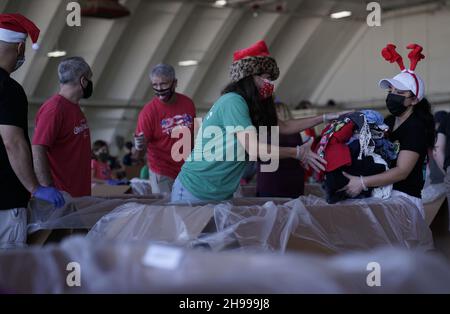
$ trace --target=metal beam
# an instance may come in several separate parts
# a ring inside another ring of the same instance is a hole
[[[0,0],[0,12],[6,12],[8,5],[10,1],[11,0]]]
[[[322,94],[332,80],[335,79],[335,76],[348,57],[351,53],[354,48],[358,45],[366,32],[367,32],[368,28],[366,25],[361,25],[359,29],[348,43],[344,49],[342,49],[333,62],[332,65],[328,67],[328,72],[327,70],[320,81],[316,86],[311,94],[310,99],[311,102],[316,103],[318,102]]]
[[[135,99],[144,99],[150,87],[149,80],[149,70],[152,66],[164,61],[172,48],[176,42],[184,42],[180,36],[181,31],[188,26],[189,18],[193,12],[195,7],[193,4],[183,4],[174,15],[171,24],[158,44],[157,48],[147,61],[146,65],[142,70],[140,78],[137,85],[132,94]]]
[[[283,68],[276,91],[279,96],[286,102],[294,105],[304,99],[310,98],[323,77],[329,70],[336,58],[336,51],[341,51],[351,39],[359,28],[360,22],[356,21],[332,20],[328,18],[318,19],[315,18],[310,20],[306,26],[301,24],[302,20],[297,26],[305,31],[303,38],[294,43],[293,39],[294,31],[292,31],[291,35],[281,39],[285,43],[275,45],[275,48],[282,47],[275,50],[280,53],[280,49],[286,49],[284,54],[295,52],[294,56],[289,56],[289,62]],[[316,9],[319,14],[340,9],[331,3],[326,3],[317,2]],[[290,43],[297,45],[301,42],[301,44],[293,49],[289,53]],[[276,55],[278,59],[282,60],[287,58],[280,58]]]
[[[185,78],[187,83],[184,89],[180,89],[180,92],[189,95],[194,95],[196,94],[210,67],[217,57],[226,40],[232,31],[235,24],[242,18],[243,10],[230,9],[232,10],[221,10],[225,13],[224,18],[220,26],[216,31],[205,52],[199,64],[190,76],[190,77]]]
[[[66,18],[67,14],[66,7],[68,0],[42,0],[38,1],[28,1],[29,5],[26,12],[21,11],[25,15],[36,23],[41,30],[39,41],[40,49],[36,52],[28,48],[27,55],[27,61],[24,66],[20,69],[16,75],[17,80],[21,82],[26,92],[30,95],[34,95],[42,74],[48,62],[47,53],[53,49],[61,34],[66,24]]]
[[[146,92],[149,86],[148,71],[151,66],[164,60],[169,51],[188,18],[194,8],[193,4],[174,3],[154,4],[142,2],[135,15],[133,20],[126,32],[131,35],[120,40],[116,50],[112,54],[99,82],[96,95],[108,99],[122,99],[134,103],[144,101]],[[113,138],[116,132],[124,132],[124,130],[119,130],[112,123],[109,137]],[[122,117],[128,113],[125,111],[116,113],[118,117]],[[151,15],[152,19],[147,18]]]
[[[129,18],[122,18],[114,21],[110,26],[105,36],[102,40],[102,44],[97,52],[91,65],[94,75],[93,79],[94,85],[98,82],[114,50],[117,46],[121,38],[126,35],[126,30],[130,23],[131,19]],[[142,1],[143,0],[125,0],[121,3],[131,12],[131,17],[135,13]]]
[[[212,63],[207,72],[202,78],[196,89],[193,98],[199,108],[209,108],[220,94],[220,90],[226,85],[229,80],[228,75],[228,70],[232,60],[233,52],[237,49],[243,48],[261,39],[266,39],[270,42],[282,27],[286,21],[286,17],[281,14],[273,13],[260,13],[255,19],[251,12],[245,12],[241,17],[238,22],[233,25],[233,29],[229,34],[226,40],[224,40],[215,59],[215,63]]]

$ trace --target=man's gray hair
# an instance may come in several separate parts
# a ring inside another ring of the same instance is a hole
[[[58,68],[58,75],[60,84],[78,83],[82,76],[91,76],[92,72],[90,67],[84,59],[80,57],[73,57],[64,59],[59,65]]]
[[[150,79],[154,78],[155,77],[162,77],[166,78],[170,80],[174,80],[175,78],[175,72],[174,68],[170,65],[166,64],[157,64],[152,70],[150,74]]]

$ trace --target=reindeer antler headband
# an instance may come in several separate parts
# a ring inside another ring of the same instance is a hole
[[[426,57],[422,53],[423,47],[415,43],[407,45],[407,49],[411,50],[408,55],[410,62],[410,67],[408,71],[404,65],[402,56],[396,51],[396,46],[390,42],[386,47],[382,49],[382,55],[385,60],[392,63],[396,62],[401,70],[401,71],[405,73],[409,73],[414,79],[416,84],[416,97],[419,93],[419,83],[416,75],[414,72],[418,63]]]

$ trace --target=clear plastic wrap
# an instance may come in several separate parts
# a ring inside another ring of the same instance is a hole
[[[424,204],[433,202],[434,201],[442,197],[446,194],[446,190],[444,182],[439,184],[431,184],[425,187],[422,191],[422,200]]]
[[[331,257],[321,257],[304,254],[286,254],[227,252],[208,252],[195,250],[177,249],[180,257],[171,269],[150,265],[145,257],[152,243],[123,243],[103,241],[93,241],[75,236],[56,246],[49,246],[24,250],[0,252],[0,290],[6,293],[190,293],[199,294],[222,293],[226,294],[309,293],[450,293],[450,269],[448,263],[438,255],[392,248],[383,248],[372,251],[347,254]],[[68,263],[78,263],[81,287],[68,287],[67,280],[70,273],[67,269]],[[375,262],[380,266],[380,286],[371,287],[367,283],[373,268],[367,267]]]
[[[196,238],[201,231],[205,228],[212,216],[213,206],[199,206],[195,207],[187,206],[153,205],[147,205],[131,202],[118,207],[100,219],[89,232],[86,237],[92,240],[139,241],[156,241],[164,243],[171,243],[184,244]]]
[[[237,206],[230,203],[214,205],[214,232],[202,235],[197,241],[191,244],[193,246],[204,246],[214,251],[218,251],[226,249],[236,249],[249,251],[264,250],[284,252],[290,236],[298,223],[295,211],[288,207],[283,205],[277,205],[273,202],[268,202],[263,205]]]
[[[374,198],[370,198],[358,200],[348,200],[332,205],[327,204],[325,200],[312,196],[297,199],[285,204],[296,209],[298,216],[298,224],[292,235],[292,237],[316,243],[334,253],[356,250],[366,250],[381,246],[393,246],[424,251],[432,250],[434,248],[432,235],[431,231],[414,204],[404,197],[392,197],[384,201]]]
[[[132,189],[134,195],[142,195],[140,196],[151,195],[152,193],[152,191],[150,182],[151,181],[134,178],[130,180],[130,185]]]
[[[125,197],[121,198],[109,199],[91,197],[71,198],[65,195],[66,204],[63,208],[55,209],[51,204],[33,199],[30,201],[28,211],[28,234],[41,230],[68,229],[89,229],[96,224],[99,219],[116,208],[126,203],[134,201],[145,204],[154,204],[166,202],[158,196],[138,199]]]
[[[132,203],[122,205],[103,217],[88,234],[88,238],[97,240],[106,239],[121,241],[157,241],[167,243],[178,243],[190,247],[202,247],[215,251],[236,249],[250,251],[276,251],[283,252],[287,249],[306,250],[303,245],[307,243],[317,244],[331,253],[338,253],[356,250],[367,250],[381,246],[394,246],[425,251],[433,249],[433,242],[431,232],[415,206],[406,198],[394,197],[382,202],[378,199],[348,200],[338,204],[330,205],[320,198],[309,196],[290,201],[283,205],[270,202],[260,205],[241,205],[252,201],[242,199],[228,203],[193,207],[181,206],[147,205]],[[296,247],[295,242],[300,239],[301,247]]]

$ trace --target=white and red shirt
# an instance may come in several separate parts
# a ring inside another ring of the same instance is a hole
[[[191,145],[189,154],[193,146],[194,124],[194,120],[196,116],[195,106],[192,100],[183,94],[176,93],[176,102],[172,104],[165,104],[156,97],[142,109],[139,115],[136,134],[143,133],[147,141],[147,156],[150,168],[155,173],[175,179],[180,171],[184,161],[175,161],[171,156],[172,146],[181,139],[171,137],[174,128],[181,127],[186,127],[190,129],[191,139]]]
[[[52,175],[56,188],[67,192],[74,197],[91,196],[91,144],[89,127],[85,116],[81,110],[80,106],[71,102],[60,95],[54,95],[42,105],[37,114],[34,134],[32,144],[46,146],[48,149],[48,157]]]

